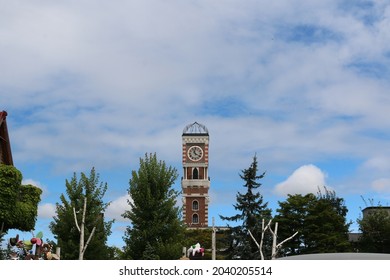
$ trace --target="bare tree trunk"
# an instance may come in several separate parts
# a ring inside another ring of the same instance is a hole
[[[216,260],[216,237],[215,220],[213,216],[212,221],[212,260]]]
[[[299,233],[297,232],[296,232],[291,236],[287,238],[278,244],[277,245],[277,240],[278,222],[275,223],[275,230],[273,231],[271,227],[272,218],[265,227],[265,225],[264,218],[262,221],[262,230],[260,244],[257,242],[250,230],[248,230],[249,233],[251,237],[259,249],[261,257],[261,260],[264,260],[264,256],[262,250],[263,241],[264,237],[264,233],[268,228],[273,236],[273,241],[272,248],[271,259],[276,259],[276,256],[279,250],[285,242],[286,242],[291,239],[296,235]]]
[[[291,239],[296,235],[298,234],[298,231],[296,232],[291,236],[287,238],[278,244],[277,243],[277,236],[278,226],[278,222],[276,222],[275,224],[275,228],[274,232],[270,226],[270,230],[273,236],[273,242],[271,259],[276,259],[276,256],[278,252],[284,243]]]
[[[270,230],[272,232],[273,236],[273,241],[271,255],[271,259],[275,259],[276,255],[277,237],[278,226],[278,222],[275,223],[275,229],[273,233],[271,227]]]
[[[60,247],[56,247],[56,252],[54,253],[58,256],[59,260],[61,256],[61,248]]]
[[[84,243],[85,227],[86,205],[87,207],[87,198],[85,195],[84,199],[82,216],[82,220],[80,230],[80,235],[79,260],[83,260],[84,250]]]
[[[270,225],[272,221],[272,219],[268,222],[267,226],[265,226],[265,222],[263,218],[262,223],[262,230],[260,244],[258,243],[249,229],[248,230],[249,233],[251,237],[259,249],[260,254],[261,258],[261,260],[264,260],[264,255],[262,251],[262,250],[264,235],[265,232]]]
[[[1,225],[0,232],[0,238],[2,236],[4,228],[4,220]]]
[[[85,223],[87,204],[87,197],[84,197],[84,201],[82,215],[82,221],[80,227],[77,220],[76,211],[74,207],[73,206],[73,210],[75,221],[75,223],[77,228],[80,233],[79,256],[79,260],[83,260],[83,257],[86,250],[95,232],[96,228],[96,226],[95,225],[86,243],[85,242]]]

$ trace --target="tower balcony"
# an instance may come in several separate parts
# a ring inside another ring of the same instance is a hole
[[[210,178],[206,179],[183,179],[182,177],[181,184],[182,188],[193,187],[197,187],[203,186],[201,187],[209,188],[210,186]]]

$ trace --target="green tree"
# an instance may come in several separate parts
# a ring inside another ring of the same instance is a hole
[[[29,184],[27,185],[22,185],[22,174],[18,169],[13,166],[0,164],[0,235],[5,233],[10,229],[17,229],[23,231],[30,231],[34,229],[36,221],[38,205],[41,199],[42,190],[35,186]]]
[[[324,186],[324,192],[319,191],[317,195],[317,201],[309,211],[306,223],[310,232],[308,239],[310,245],[310,249],[309,253],[328,253],[347,252],[351,250],[351,245],[348,239],[350,222],[348,222],[346,218],[348,211],[343,198],[337,197],[335,191],[327,190]]]
[[[374,253],[390,253],[390,214],[388,209],[379,206],[377,207],[373,207],[369,210],[367,214],[357,220],[360,230],[362,234],[359,240],[358,245],[359,250],[363,252]]]
[[[5,260],[6,258],[6,249],[2,247],[3,245],[4,240],[4,236],[5,234],[0,232],[0,260]]]
[[[176,200],[179,194],[171,187],[178,176],[176,169],[166,165],[164,161],[158,160],[156,154],[145,154],[145,158],[140,158],[140,166],[138,171],[132,171],[132,177],[129,182],[129,187],[128,192],[131,198],[129,202],[131,210],[124,212],[123,217],[131,221],[132,225],[127,227],[124,239],[125,243],[124,254],[125,258],[130,259],[179,259],[182,253],[183,239],[185,228],[180,218],[180,209],[176,205]]]
[[[284,256],[301,254],[322,253],[346,252],[351,250],[350,244],[348,238],[350,222],[347,222],[346,217],[348,210],[344,203],[344,199],[337,197],[335,192],[324,188],[324,192],[319,191],[316,197],[313,193],[303,196],[299,194],[293,195],[289,195],[286,202],[279,202],[279,209],[276,210],[279,214],[275,216],[275,221],[279,222],[279,239],[283,240],[297,231],[299,232],[294,238],[286,242],[280,252]]]
[[[248,231],[249,229],[257,241],[261,239],[261,228],[262,220],[269,221],[271,218],[271,210],[267,207],[268,203],[263,202],[263,197],[261,193],[256,190],[262,186],[257,180],[263,179],[266,173],[264,172],[258,176],[258,164],[256,155],[255,155],[251,164],[250,167],[241,171],[240,178],[246,182],[243,187],[247,190],[243,193],[238,192],[236,196],[237,203],[232,206],[240,213],[233,216],[228,217],[220,215],[221,219],[237,223],[238,225],[232,227],[231,241],[229,253],[229,258],[235,258],[244,260],[257,259],[261,258],[258,247],[257,246],[250,236]],[[270,239],[264,240],[265,255],[269,255],[270,249]]]
[[[121,248],[115,246],[112,246],[108,247],[108,253],[109,255],[108,259],[111,260],[122,260],[123,258],[123,250],[122,252]]]
[[[278,239],[283,240],[298,231],[298,234],[290,240],[284,243],[280,251],[281,254],[285,256],[304,254],[308,249],[309,245],[306,237],[310,234],[306,225],[306,218],[309,214],[310,209],[317,199],[315,195],[310,193],[304,196],[300,194],[292,195],[289,194],[285,202],[279,202],[279,208],[277,209],[278,215],[276,215],[274,221],[279,223],[279,230]]]
[[[61,259],[70,260],[74,260],[79,258],[80,240],[80,233],[76,225],[74,213],[76,212],[77,221],[79,225],[82,223],[82,216],[84,204],[86,200],[85,231],[85,239],[86,241],[95,227],[95,230],[87,249],[83,257],[84,259],[93,260],[108,259],[110,254],[107,244],[107,239],[111,232],[111,228],[113,221],[104,221],[104,213],[109,204],[103,201],[104,196],[108,187],[106,183],[99,182],[99,174],[96,173],[94,168],[92,168],[89,177],[82,172],[79,180],[75,172],[71,180],[66,180],[66,195],[62,193],[60,197],[61,203],[56,204],[56,215],[50,224],[50,228],[53,234],[57,239],[57,246],[61,247]]]

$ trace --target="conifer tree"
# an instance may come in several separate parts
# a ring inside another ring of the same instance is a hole
[[[246,260],[255,259],[260,259],[261,257],[257,246],[249,234],[249,229],[257,241],[261,239],[261,227],[263,218],[268,222],[271,218],[271,210],[267,207],[268,203],[263,201],[263,195],[257,190],[263,185],[257,181],[265,177],[265,172],[259,175],[258,174],[258,164],[256,154],[249,168],[242,170],[240,177],[245,183],[243,187],[246,189],[245,193],[238,192],[236,196],[236,203],[233,208],[239,212],[235,216],[228,217],[220,215],[221,219],[239,224],[232,227],[232,231],[229,256],[230,258]],[[264,240],[264,250],[269,251],[270,240],[268,235],[267,240]],[[270,255],[268,252],[264,255]]]
[[[184,230],[184,226],[180,218],[180,211],[178,206],[176,206],[176,199],[179,193],[171,187],[178,176],[176,169],[166,165],[164,161],[158,160],[156,154],[145,154],[145,158],[140,158],[140,166],[138,171],[132,171],[132,177],[129,182],[129,187],[128,191],[131,198],[128,202],[132,209],[127,211],[122,215],[131,221],[131,226],[128,226],[124,237],[125,244],[124,253],[125,258],[130,259],[180,259],[182,252]]]

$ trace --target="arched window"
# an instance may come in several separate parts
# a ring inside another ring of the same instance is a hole
[[[193,171],[193,179],[199,179],[199,173],[198,168],[194,168]]]
[[[196,200],[195,199],[192,203],[192,210],[196,211],[199,210],[199,202]]]
[[[192,223],[194,224],[198,224],[199,222],[199,218],[198,214],[193,214],[192,219]]]

